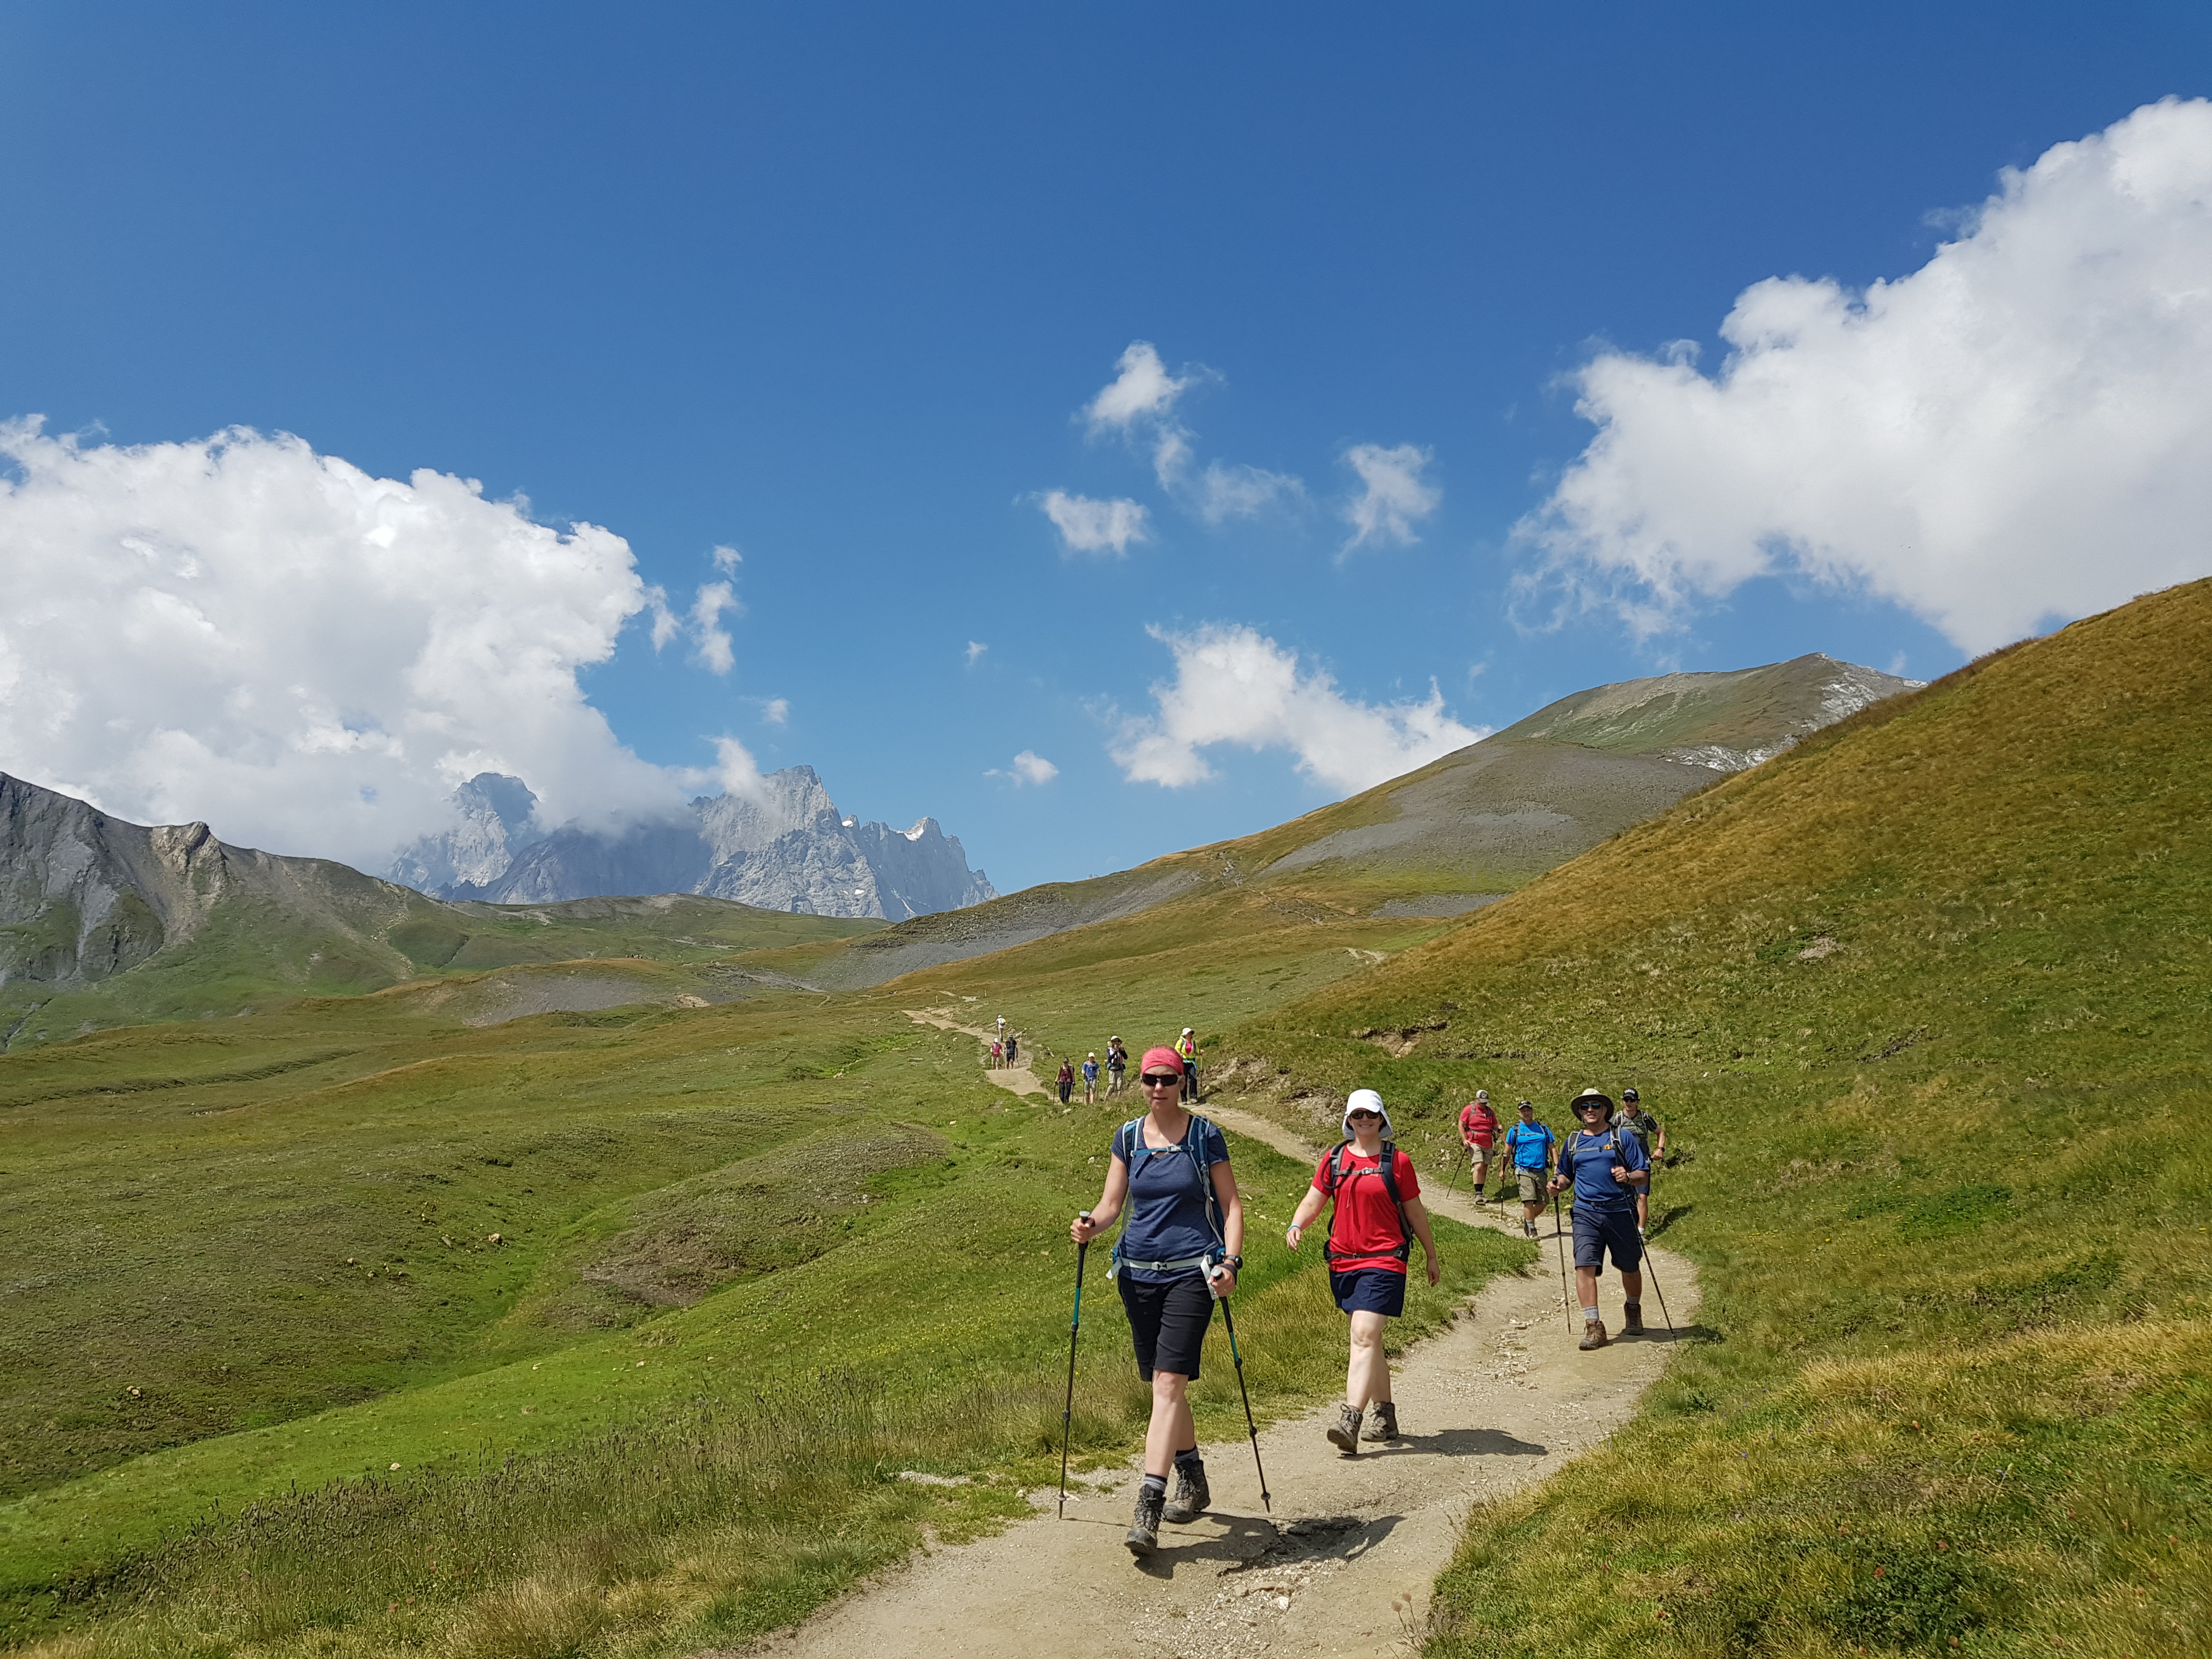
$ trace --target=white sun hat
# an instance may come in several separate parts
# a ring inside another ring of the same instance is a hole
[[[1349,1115],[1356,1109],[1371,1110],[1379,1114],[1382,1119],[1383,1135],[1387,1138],[1394,1138],[1394,1130],[1387,1108],[1378,1092],[1371,1089],[1359,1089],[1352,1092],[1346,1103],[1342,1124],[1344,1136],[1348,1139],[1353,1137]]]

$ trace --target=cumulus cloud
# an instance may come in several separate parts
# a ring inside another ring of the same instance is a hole
[[[1201,376],[1189,372],[1180,377],[1169,374],[1154,345],[1138,340],[1127,348],[1116,363],[1116,378],[1097,395],[1083,411],[1093,433],[1106,429],[1126,429],[1139,421],[1163,422],[1168,419],[1178,398]]]
[[[1135,501],[1123,498],[1103,501],[1054,489],[1035,499],[1059,532],[1066,550],[1082,552],[1109,552],[1116,556],[1124,556],[1130,544],[1150,541],[1146,508]]]
[[[985,775],[1008,778],[1017,785],[1043,785],[1060,775],[1060,769],[1054,763],[1025,749],[1014,757],[1008,769],[990,769]]]
[[[1408,443],[1390,447],[1365,444],[1348,447],[1342,459],[1361,478],[1362,493],[1346,505],[1342,516],[1354,529],[1343,550],[1383,544],[1412,544],[1420,539],[1413,526],[1434,512],[1443,499],[1441,489],[1424,481],[1421,475],[1434,459],[1430,450]]]
[[[450,791],[485,769],[524,776],[550,822],[672,809],[696,777],[746,776],[750,757],[727,743],[712,772],[686,773],[648,765],[620,744],[579,685],[579,671],[611,657],[625,622],[650,606],[624,539],[589,524],[560,531],[531,521],[525,502],[486,501],[474,483],[424,470],[405,482],[376,478],[296,439],[235,429],[202,441],[124,447],[47,436],[34,419],[0,425],[0,564],[9,599],[0,617],[0,766],[138,822],[209,821],[232,841],[379,867],[394,847],[445,825]],[[703,591],[684,626],[711,632],[730,601]]]
[[[1680,348],[1655,359],[1608,352],[1581,371],[1577,408],[1598,434],[1518,534],[1542,561],[1523,594],[1548,592],[1565,605],[1610,605],[1646,635],[1679,624],[1692,608],[1761,574],[1792,571],[1896,601],[1972,653],[2212,569],[2212,102],[2167,99],[2001,177],[2001,187],[1918,271],[1854,293],[1829,280],[1772,277],[1745,289],[1721,328],[1729,355],[1711,377]]]
[[[763,702],[761,719],[764,724],[779,726],[786,726],[788,722],[790,706],[788,700],[783,697],[774,697]]]
[[[971,641],[967,643],[964,655],[967,665],[972,666],[989,648],[987,643]]]
[[[1450,716],[1434,683],[1425,701],[1375,705],[1345,697],[1326,670],[1302,671],[1297,655],[1246,626],[1206,625],[1188,634],[1148,630],[1175,653],[1176,678],[1152,687],[1157,713],[1121,719],[1108,748],[1128,780],[1181,787],[1215,775],[1200,750],[1220,743],[1292,751],[1299,773],[1314,781],[1349,794],[1404,773],[1483,738],[1488,728],[1468,728]]]
[[[1230,519],[1255,517],[1273,507],[1303,503],[1305,486],[1296,476],[1216,459],[1197,467],[1194,433],[1175,413],[1183,392],[1202,382],[1221,379],[1216,372],[1200,366],[1188,366],[1179,374],[1170,374],[1153,344],[1137,340],[1126,349],[1116,363],[1116,377],[1081,411],[1091,436],[1113,434],[1150,445],[1154,474],[1162,489],[1206,523],[1218,525]]]

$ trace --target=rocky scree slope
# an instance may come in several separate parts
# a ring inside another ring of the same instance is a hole
[[[985,873],[969,869],[963,845],[927,817],[904,831],[842,816],[813,769],[801,765],[768,775],[757,794],[700,797],[680,818],[605,832],[570,825],[546,831],[535,822],[537,799],[519,777],[481,773],[454,794],[455,827],[405,848],[388,871],[392,878],[441,898],[532,904],[615,895],[679,893],[723,898],[763,908],[830,917],[901,920],[973,905],[997,896]]]
[[[1560,700],[1505,730],[1401,777],[1261,834],[1170,855],[1130,871],[1082,882],[1044,884],[952,915],[925,916],[858,939],[805,965],[803,977],[826,987],[856,988],[1024,944],[1067,929],[1123,918],[1171,902],[1244,887],[1296,921],[1357,915],[1449,916],[1479,908],[1694,793],[1781,752],[1826,725],[1918,684],[1818,653],[1748,670],[1661,676],[1597,687]]]

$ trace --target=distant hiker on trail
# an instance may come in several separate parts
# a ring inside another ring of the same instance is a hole
[[[1632,1086],[1623,1089],[1620,1110],[1613,1117],[1613,1127],[1632,1131],[1645,1153],[1648,1170],[1655,1170],[1665,1156],[1666,1139],[1663,1126],[1641,1105],[1638,1091]],[[1638,1188],[1636,1194],[1639,1238],[1647,1236],[1649,1224],[1650,1184],[1648,1178],[1646,1183]]]
[[[1014,1068],[1017,1064],[1018,1044],[1018,1034],[1009,1033],[1005,1041],[1005,1064],[1009,1068]]]
[[[1383,1340],[1384,1320],[1403,1314],[1412,1238],[1420,1239],[1429,1285],[1439,1282],[1440,1265],[1412,1158],[1391,1141],[1392,1126],[1380,1095],[1371,1089],[1352,1091],[1342,1121],[1346,1140],[1322,1159],[1285,1232],[1285,1243],[1297,1250],[1305,1228],[1328,1201],[1334,1205],[1323,1249],[1334,1297],[1351,1322],[1346,1404],[1326,1437],[1348,1455],[1357,1455],[1365,1408],[1374,1410],[1364,1437],[1373,1443],[1400,1438]]]
[[[1097,1097],[1097,1086],[1100,1068],[1096,1051],[1090,1051],[1081,1068],[1085,1088],[1085,1098],[1086,1105],[1095,1103]]]
[[[1556,1140],[1553,1132],[1534,1119],[1533,1103],[1524,1099],[1518,1103],[1516,1121],[1508,1130],[1503,1145],[1517,1183],[1523,1215],[1522,1231],[1531,1240],[1537,1237],[1536,1218],[1540,1212],[1546,1194],[1546,1180],[1550,1172]]]
[[[1185,1028],[1174,1048],[1182,1062],[1185,1077],[1184,1100],[1195,1103],[1200,1098],[1197,1056],[1198,1048],[1193,1028]]]
[[[1474,1100],[1463,1108],[1459,1118],[1460,1133],[1468,1152],[1471,1167],[1471,1184],[1476,1205],[1487,1204],[1486,1187],[1490,1154],[1499,1128],[1498,1121],[1490,1103],[1486,1091],[1478,1090]]]
[[[990,1052],[991,1067],[994,1070],[1000,1068],[1003,1060],[1003,1043],[1000,1041],[995,1040],[991,1043]]]
[[[1065,1106],[1069,1103],[1075,1078],[1074,1069],[1071,1060],[1063,1058],[1057,1074],[1059,1101]]]
[[[1158,1526],[1194,1520],[1211,1503],[1187,1394],[1200,1372],[1200,1352],[1216,1295],[1229,1296],[1241,1268],[1243,1216],[1223,1134],[1216,1126],[1183,1109],[1182,1059],[1170,1048],[1157,1047],[1146,1051],[1138,1073],[1148,1109],[1115,1131],[1104,1188],[1096,1206],[1071,1224],[1071,1236],[1079,1245],[1109,1228],[1127,1202],[1129,1219],[1113,1250],[1113,1274],[1129,1318],[1139,1376],[1152,1385],[1152,1409],[1133,1521],[1124,1541],[1133,1554],[1147,1557],[1157,1550]],[[1171,1502],[1165,1494],[1171,1466],[1178,1483]]]
[[[1626,1302],[1624,1335],[1641,1335],[1644,1331],[1640,1311],[1642,1243],[1635,1223],[1637,1188],[1649,1182],[1649,1164],[1635,1133],[1609,1124],[1615,1103],[1594,1087],[1577,1096],[1571,1104],[1581,1125],[1561,1146],[1552,1192],[1574,1188],[1572,1216],[1577,1286],[1584,1321],[1583,1351],[1602,1347],[1608,1340],[1597,1308],[1596,1284],[1607,1252],[1621,1274]]]
[[[1107,1064],[1109,1075],[1109,1098],[1117,1095],[1123,1091],[1127,1059],[1126,1049],[1118,1036],[1110,1036]]]

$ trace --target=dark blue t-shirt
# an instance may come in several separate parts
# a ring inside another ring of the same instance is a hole
[[[1568,1135],[1559,1152],[1559,1171],[1571,1175],[1575,1204],[1595,1212],[1633,1209],[1636,1188],[1614,1182],[1611,1172],[1616,1164],[1632,1171],[1649,1169],[1649,1159],[1634,1133],[1626,1128],[1612,1128],[1595,1135],[1578,1129]]]
[[[1176,1147],[1147,1149],[1139,1155],[1144,1131],[1142,1121],[1117,1133],[1112,1152],[1131,1168],[1127,1224],[1118,1245],[1123,1273],[1140,1282],[1168,1282],[1192,1273],[1152,1273],[1129,1267],[1127,1262],[1186,1260],[1223,1248],[1209,1209],[1212,1165],[1229,1161],[1225,1139],[1218,1126],[1195,1116],[1184,1142]]]

